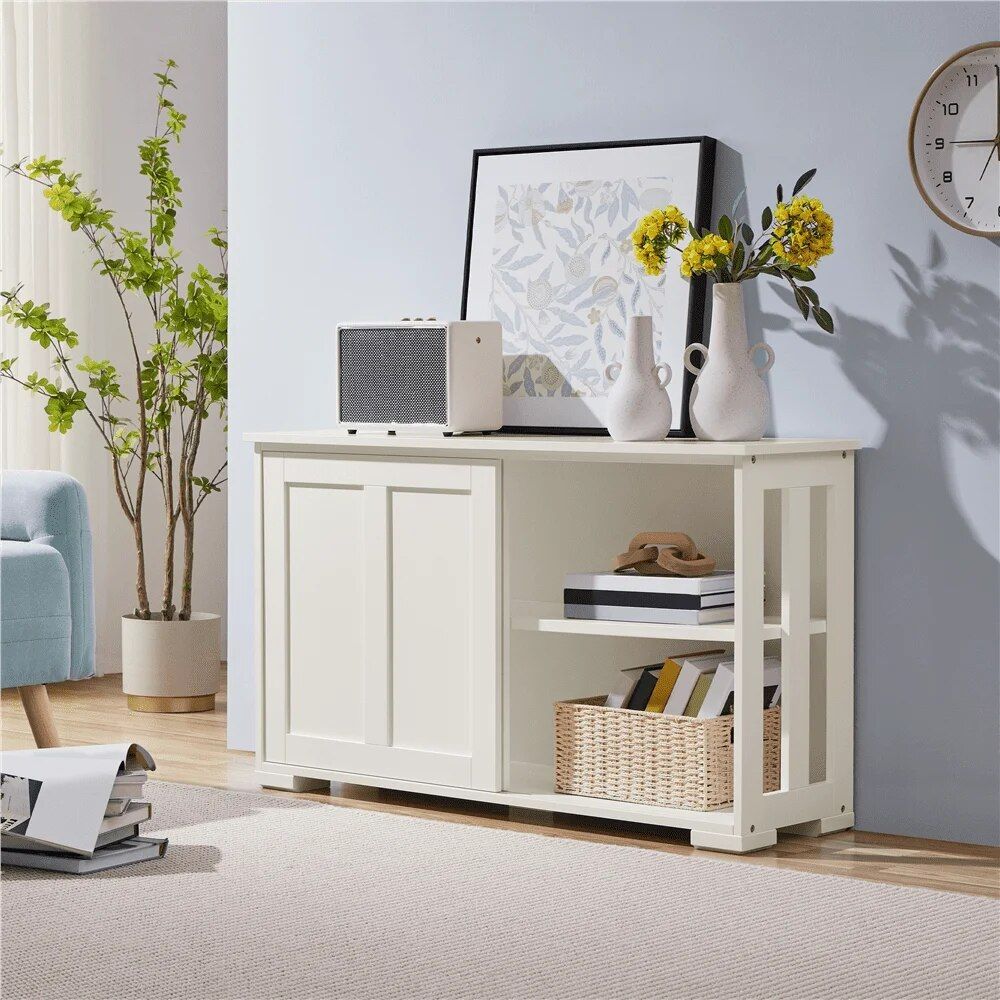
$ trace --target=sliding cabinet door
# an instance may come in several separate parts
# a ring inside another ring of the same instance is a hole
[[[264,759],[344,772],[485,789],[499,789],[499,590],[498,463],[464,463],[265,455],[264,462]]]

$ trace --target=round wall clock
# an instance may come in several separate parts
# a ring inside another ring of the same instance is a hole
[[[1000,235],[1000,42],[989,42],[965,48],[950,58],[931,76],[918,97],[911,116],[909,134],[909,157],[914,180],[925,201],[940,218],[961,231],[974,235],[992,237]]]

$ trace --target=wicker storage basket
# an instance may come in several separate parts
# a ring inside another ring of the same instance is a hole
[[[732,716],[699,719],[604,707],[604,696],[555,703],[555,791],[667,807],[708,810],[730,805],[733,800],[733,771]],[[780,707],[763,711],[763,757],[764,791],[774,791],[780,787]]]

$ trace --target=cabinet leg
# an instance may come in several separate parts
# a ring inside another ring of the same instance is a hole
[[[853,812],[843,812],[833,816],[797,824],[783,828],[783,832],[812,837],[817,837],[842,831],[852,828],[855,822]]]
[[[258,781],[263,787],[296,792],[304,792],[322,789],[329,791],[330,781],[276,772],[257,770],[255,774]]]
[[[691,831],[690,840],[692,846],[721,852],[742,854],[764,849],[775,845],[777,838],[777,830],[762,830],[748,835],[743,835],[693,830]]]

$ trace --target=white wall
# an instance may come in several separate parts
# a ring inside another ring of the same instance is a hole
[[[151,132],[155,115],[155,74],[168,56],[178,62],[176,104],[190,116],[181,145],[173,147],[174,165],[184,187],[176,241],[189,268],[201,259],[214,264],[215,250],[204,238],[205,229],[226,223],[226,11],[224,3],[49,3],[33,28],[48,50],[34,72],[50,73],[52,107],[36,109],[52,115],[45,148],[21,149],[19,153],[58,155],[83,173],[82,186],[97,188],[106,205],[118,211],[118,224],[144,229],[144,200],[148,182],[138,174],[137,143]],[[113,494],[109,461],[90,423],[80,419],[70,435],[51,441],[49,462],[23,454],[13,464],[52,465],[77,476],[85,486],[90,504],[94,545],[98,671],[120,671],[120,615],[136,606],[133,534]],[[49,287],[33,291],[30,275],[25,293],[47,298],[80,334],[79,353],[111,358],[127,372],[130,352],[121,311],[107,280],[92,272],[82,236],[69,233],[35,191],[36,211],[52,216],[47,225],[58,252],[52,259]],[[223,496],[207,500],[196,521],[195,607],[200,610],[226,612],[226,504]],[[162,581],[162,507],[158,483],[149,477],[145,504],[147,580],[151,602],[156,606]],[[214,471],[225,458],[225,432],[216,419],[201,447],[203,468]],[[141,338],[150,339],[152,326],[139,307],[133,311]],[[178,537],[177,578],[179,582],[181,545]]]
[[[459,315],[471,150],[480,147],[697,134],[718,137],[717,211],[746,184],[755,219],[781,179],[787,185],[808,166],[820,168],[811,192],[824,198],[837,220],[836,254],[821,266],[817,288],[838,322],[835,338],[800,329],[782,292],[761,281],[749,294],[749,326],[765,335],[778,354],[771,380],[775,433],[786,436],[858,436],[867,445],[858,470],[857,818],[863,829],[972,841],[998,840],[998,459],[998,247],[948,228],[925,207],[908,175],[906,136],[910,108],[937,63],[964,46],[998,36],[997,6],[989,3],[561,4],[237,5],[230,8],[230,176],[234,251],[230,525],[230,746],[250,748],[254,734],[251,449],[240,437],[247,430],[319,428],[334,424],[330,331],[342,316]]]

